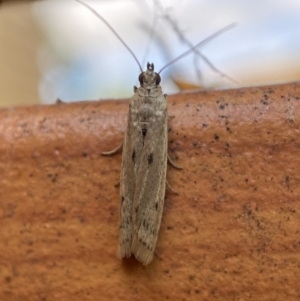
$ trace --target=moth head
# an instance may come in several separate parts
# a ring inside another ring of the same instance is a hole
[[[151,65],[148,61],[147,66],[147,70],[143,72],[139,75],[139,81],[141,85],[142,86],[146,85],[147,86],[155,84],[155,85],[159,85],[161,80],[161,78],[159,74],[155,72],[154,71],[154,65],[152,62]]]

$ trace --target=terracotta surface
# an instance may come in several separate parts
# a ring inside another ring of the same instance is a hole
[[[169,153],[176,163],[184,168],[181,172],[169,167],[168,182],[180,193],[177,196],[168,190],[156,257],[152,263],[145,267],[132,258],[121,262],[116,257],[118,230],[118,188],[121,154],[104,158],[99,152],[111,150],[121,142],[128,108],[128,101],[112,101],[25,107],[0,111],[0,217],[0,301],[25,300],[37,301],[70,300],[288,300],[300,300],[300,240],[299,236],[300,206],[300,145],[299,130],[300,108],[300,83],[286,85],[213,92],[200,92],[169,97]]]

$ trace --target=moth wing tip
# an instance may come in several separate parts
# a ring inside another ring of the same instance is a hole
[[[117,254],[117,257],[121,260],[125,258],[127,258],[131,257],[132,254],[129,248],[125,248],[119,247]]]
[[[149,250],[147,247],[139,242],[134,244],[133,243],[131,251],[132,253],[138,261],[139,261],[144,265],[148,265],[153,259],[153,253],[154,253],[152,249]]]

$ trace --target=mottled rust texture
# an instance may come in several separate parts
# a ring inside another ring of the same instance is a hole
[[[121,154],[104,158],[99,152],[110,150],[121,143],[129,101],[88,102],[47,106],[37,106],[0,110],[0,121],[0,295],[0,301],[24,300],[37,301],[68,300],[76,301],[99,300],[300,300],[300,240],[299,236],[300,206],[300,144],[299,131],[300,109],[300,84],[285,85],[214,92],[202,92],[169,96],[169,153],[176,163],[185,169],[181,171],[169,168],[168,181],[180,194],[167,193],[156,258],[147,268],[131,258],[122,262],[116,258],[118,232],[119,178]]]

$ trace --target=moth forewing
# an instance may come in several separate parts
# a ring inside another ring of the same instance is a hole
[[[121,184],[120,230],[119,245],[119,249],[118,254],[120,258],[127,257],[133,254],[141,263],[148,264],[153,258],[156,244],[162,215],[165,192],[166,180],[167,156],[167,102],[166,97],[162,92],[157,75],[154,71],[154,65],[148,64],[147,70],[140,75],[141,87],[135,89],[135,93],[130,103],[127,126],[125,134],[122,159]]]
[[[120,186],[120,199],[119,224],[120,230],[119,235],[118,256],[120,259],[131,256],[131,247],[133,231],[132,218],[133,199],[135,186],[134,170],[135,164],[134,165],[136,154],[133,149],[134,139],[131,135],[134,129],[132,123],[131,104],[130,104],[129,109],[123,144],[122,161],[121,169]],[[134,95],[130,103],[136,102],[135,101],[136,95]],[[131,154],[127,151],[132,148]]]

